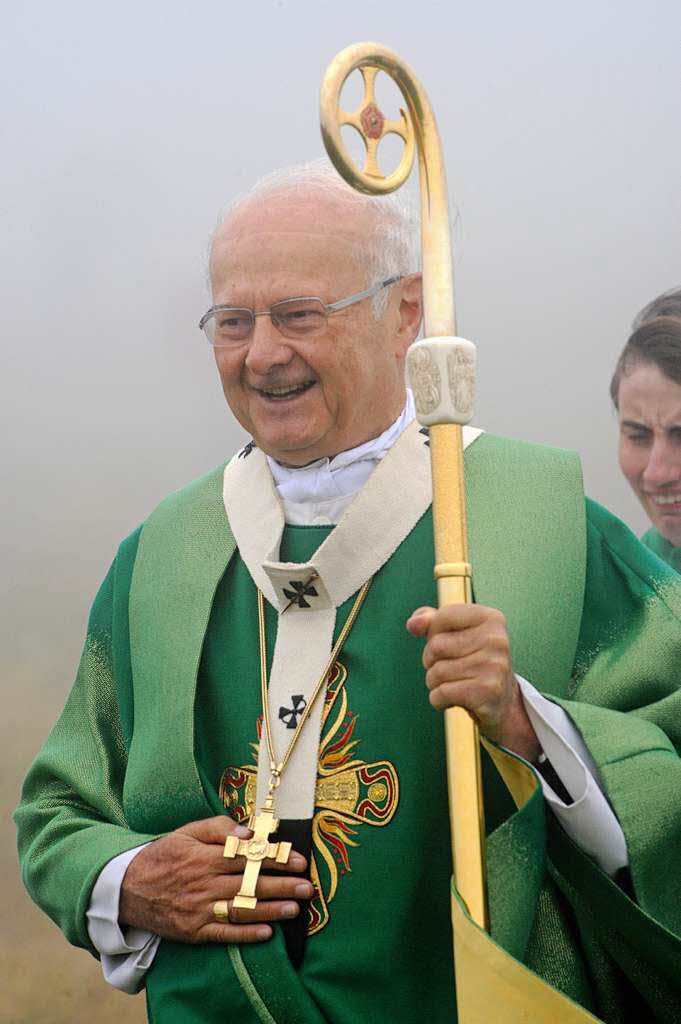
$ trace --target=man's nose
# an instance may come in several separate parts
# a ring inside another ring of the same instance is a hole
[[[270,371],[273,367],[286,364],[291,360],[293,353],[285,338],[277,329],[272,322],[268,313],[256,317],[245,360],[246,367],[254,373],[264,374]]]
[[[681,451],[675,446],[670,445],[666,439],[661,438],[654,441],[647,464],[642,475],[643,482],[650,487],[657,487],[681,481]]]

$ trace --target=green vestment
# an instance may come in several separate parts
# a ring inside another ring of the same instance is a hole
[[[608,1022],[681,1021],[678,969],[681,959],[681,705],[677,684],[681,660],[681,589],[674,573],[650,556],[627,529],[604,510],[575,498],[574,463],[569,456],[484,435],[466,454],[470,532],[476,600],[500,607],[508,618],[515,669],[561,703],[582,733],[626,837],[634,902],[573,845],[536,798],[518,815],[490,763],[485,763],[492,934],[494,939],[560,989]],[[266,945],[222,948],[163,942],[147,978],[150,1019],[165,1022],[317,1022],[453,1020],[447,818],[441,717],[428,706],[420,661],[421,644],[406,634],[403,623],[416,605],[434,603],[432,529],[427,511],[375,578],[327,693],[315,817],[319,838],[314,850],[321,896],[311,904],[309,937],[301,970],[293,971],[278,930]],[[66,708],[28,775],[18,816],[23,876],[31,894],[74,943],[90,949],[85,913],[97,874],[115,854],[185,823],[227,809],[237,818],[247,813],[259,711],[255,588],[230,538],[221,498],[221,472],[217,471],[167,500],[138,531],[124,541],[93,606],[81,668]],[[282,541],[288,561],[305,561],[325,531],[288,527]],[[268,614],[270,656],[275,625]]]
[[[678,572],[681,572],[681,547],[675,547],[652,526],[641,538],[643,544],[656,554],[660,558]]]

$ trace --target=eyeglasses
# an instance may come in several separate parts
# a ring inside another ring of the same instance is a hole
[[[399,280],[402,275],[395,275],[370,288],[327,305],[319,297],[303,297],[286,299],[275,303],[268,309],[259,311],[243,308],[220,305],[212,307],[202,317],[198,325],[214,347],[236,346],[247,340],[253,332],[256,317],[269,316],[274,327],[285,337],[296,338],[303,336],[313,336],[324,331],[328,317],[339,311],[376,294]]]

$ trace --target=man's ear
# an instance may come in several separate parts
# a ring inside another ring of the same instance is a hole
[[[400,354],[405,355],[407,349],[417,336],[420,328],[423,312],[422,287],[422,273],[414,273],[403,278],[398,285],[401,290],[399,308],[399,325],[398,336],[400,344]]]

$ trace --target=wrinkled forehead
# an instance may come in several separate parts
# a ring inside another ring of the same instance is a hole
[[[654,362],[639,361],[631,364],[622,375],[619,390],[618,412],[620,420],[634,420],[644,423],[662,425],[681,422],[681,385],[665,374]]]
[[[228,216],[215,234],[211,255],[211,272],[214,287],[235,276],[273,274],[286,276],[293,267],[318,272],[325,278],[324,267],[334,277],[358,274],[357,258],[375,227],[373,211],[344,197],[312,190],[296,190],[274,195],[246,197]]]

